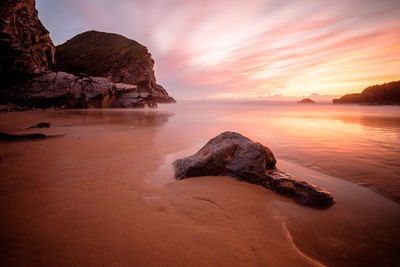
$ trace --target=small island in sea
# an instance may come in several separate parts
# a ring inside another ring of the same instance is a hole
[[[302,99],[303,100],[296,102],[298,103],[311,104],[316,103],[316,102],[309,98],[306,98]]]

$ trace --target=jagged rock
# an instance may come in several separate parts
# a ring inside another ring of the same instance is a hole
[[[55,48],[49,36],[49,33],[39,20],[34,0],[2,0],[0,4],[0,75],[2,83],[1,87],[7,86],[6,82],[12,83],[17,79],[21,79],[21,75],[24,75],[40,71],[48,70],[54,63],[54,58]]]
[[[44,108],[56,107],[71,108],[115,108],[120,107],[124,108],[131,107],[157,107],[156,102],[152,99],[152,95],[145,92],[139,92],[137,86],[133,85],[118,83],[113,83],[106,78],[94,77],[80,77],[64,72],[51,72],[47,71],[39,74],[25,83],[19,89],[15,89],[9,93],[14,93],[14,99],[23,103],[28,106]]]
[[[394,82],[387,83],[380,85],[376,85],[368,87],[362,91],[362,93],[347,94],[343,96],[339,99],[333,99],[333,104],[391,104],[400,105],[400,81],[392,81]]]
[[[309,98],[305,98],[303,99],[302,100],[297,102],[298,103],[308,103],[306,104],[317,103]]]
[[[331,206],[334,202],[333,196],[327,191],[321,188],[306,182],[300,179],[289,174],[275,168],[267,170],[266,174],[268,178],[267,178],[265,186],[280,194],[293,198],[300,203],[305,205],[314,206]]]
[[[6,112],[21,111],[29,109],[26,107],[23,107],[10,103],[6,103],[8,104],[0,105],[0,112]]]
[[[232,132],[224,132],[211,140],[195,154],[191,156],[177,160],[173,163],[175,171],[175,176],[178,180],[191,177],[202,176],[229,176],[252,183],[261,185],[276,192],[290,197],[302,204],[312,206],[331,206],[334,202],[334,198],[330,193],[322,189],[281,171],[275,168],[276,160],[271,150],[259,143],[254,142],[238,133]]]
[[[11,141],[22,140],[37,139],[41,139],[46,138],[46,135],[38,133],[27,134],[17,135],[10,134],[4,133],[0,133],[0,140],[3,141]]]
[[[133,40],[117,34],[94,31],[90,31],[79,34],[65,43],[57,46],[56,54],[57,70],[64,71],[75,74],[80,73],[85,73],[92,76],[108,77],[111,82],[137,85],[140,92],[151,94],[156,102],[176,102],[173,98],[169,96],[166,90],[160,85],[156,83],[154,72],[154,61],[151,56],[146,47]]]

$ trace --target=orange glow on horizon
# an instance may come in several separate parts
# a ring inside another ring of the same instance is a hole
[[[305,96],[315,93],[323,95],[339,95],[358,92],[371,85],[380,84],[400,79],[400,2],[392,0],[371,0],[366,4],[364,0],[354,0],[320,1],[308,0],[302,1],[250,0],[245,2],[226,0],[212,1],[186,0],[157,1],[119,0],[117,5],[107,0],[67,1],[55,0],[52,5],[62,6],[67,20],[74,20],[69,24],[52,13],[50,6],[44,4],[44,0],[37,0],[39,13],[45,25],[51,25],[51,36],[56,43],[60,43],[85,30],[95,29],[102,31],[119,33],[127,37],[138,41],[148,47],[155,60],[155,70],[158,83],[162,84],[177,100],[188,99],[255,98],[273,94],[288,96]]]

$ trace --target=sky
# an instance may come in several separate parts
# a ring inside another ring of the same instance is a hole
[[[189,0],[36,0],[41,21],[49,31],[53,42],[57,45],[84,31],[93,30],[118,33],[147,46],[155,61],[156,80],[177,100],[193,99],[258,98],[276,96],[307,96],[314,93],[322,95],[340,95],[362,91],[365,87],[400,79],[400,0]]]

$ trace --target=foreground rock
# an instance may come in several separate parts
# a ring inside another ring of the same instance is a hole
[[[364,104],[387,105],[400,105],[400,81],[392,81],[394,82],[387,83],[380,85],[376,85],[368,87],[360,93],[349,94],[345,95],[338,99],[333,99],[333,104]]]
[[[64,72],[47,72],[40,73],[17,88],[9,91],[10,102],[21,104],[31,107],[48,108],[52,107],[75,108],[117,108],[140,107],[156,107],[157,105],[153,99],[151,94],[144,92],[139,92],[137,86],[126,84],[110,82],[107,78],[93,77],[80,77]]]
[[[331,206],[334,202],[334,198],[330,193],[322,189],[276,169],[276,160],[271,150],[259,143],[254,142],[247,138],[235,132],[224,132],[211,140],[201,149],[194,155],[181,159],[176,160],[173,164],[175,171],[175,176],[178,180],[191,177],[202,176],[229,176],[234,178],[252,183],[261,185],[276,192],[294,199],[299,203],[310,206]]]

